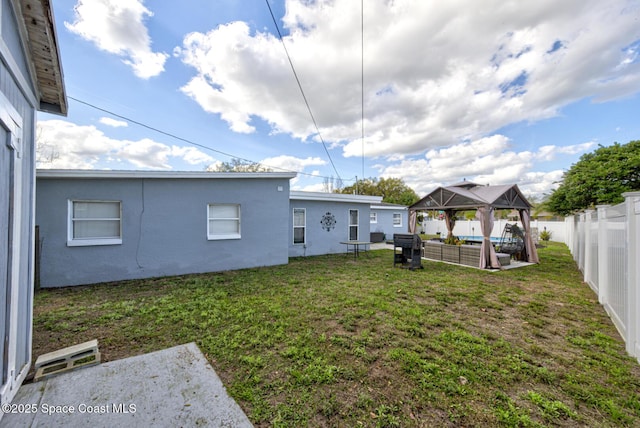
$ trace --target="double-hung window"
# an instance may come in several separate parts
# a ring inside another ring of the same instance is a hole
[[[402,227],[402,214],[400,213],[393,213],[393,226],[396,227]]]
[[[377,212],[370,212],[370,223],[375,224],[373,223],[377,223]]]
[[[122,244],[122,214],[121,201],[68,200],[68,227],[67,246],[73,246],[109,245]]]
[[[352,241],[357,241],[358,239],[358,221],[359,215],[358,210],[349,210],[349,240]]]
[[[293,244],[306,244],[306,210],[303,208],[293,208]]]
[[[241,212],[239,204],[208,204],[207,211],[207,236],[209,240],[237,239],[241,239],[241,222],[240,216]]]

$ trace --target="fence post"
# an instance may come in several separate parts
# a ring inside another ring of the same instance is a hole
[[[570,251],[573,256],[574,251],[573,244],[573,229],[574,221],[573,216],[567,216],[564,221],[565,225],[565,237],[564,242],[570,250]]]
[[[591,241],[592,241],[591,232],[592,215],[595,210],[586,210],[584,213],[584,261],[582,266],[583,270],[584,282],[590,285],[590,287],[594,288],[592,285],[593,282],[591,276],[591,254],[592,250]]]
[[[581,270],[584,276],[585,256],[585,241],[586,233],[585,235],[586,215],[584,212],[580,212],[578,218],[579,218],[578,227],[578,243],[577,248],[578,252],[577,256],[578,256],[577,260],[579,269]]]
[[[606,307],[609,303],[609,293],[608,280],[609,276],[608,269],[608,244],[607,221],[607,210],[610,205],[597,205],[598,224],[598,233],[597,237],[598,243],[598,253],[597,257],[598,265],[598,295],[599,303]]]
[[[637,262],[640,257],[640,192],[628,192],[622,194],[625,198],[627,219],[627,250],[628,303],[629,325],[627,330],[626,347],[629,354],[635,357],[640,363],[640,263]]]

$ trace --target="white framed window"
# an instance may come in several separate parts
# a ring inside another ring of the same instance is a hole
[[[241,210],[239,204],[208,204],[207,209],[207,238],[210,240],[237,239],[241,239]]]
[[[349,212],[349,241],[358,241],[358,228],[359,214],[358,210],[350,209]]]
[[[75,246],[112,245],[122,244],[122,213],[120,201],[68,200],[68,225],[67,246]]]
[[[402,227],[402,214],[400,213],[393,213],[393,226],[396,227]]]
[[[377,223],[377,212],[370,212],[370,223]]]
[[[293,208],[293,244],[306,244],[306,209],[302,208]]]

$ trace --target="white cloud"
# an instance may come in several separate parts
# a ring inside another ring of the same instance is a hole
[[[266,158],[259,162],[261,164],[268,167],[273,167],[276,171],[282,169],[290,171],[302,172],[306,167],[310,166],[323,165],[327,164],[327,161],[317,157],[297,158],[292,156],[282,155],[276,157]]]
[[[188,163],[192,165],[208,164],[214,162],[214,158],[208,155],[193,147],[181,147],[173,145],[171,149],[169,156],[181,158]]]
[[[574,155],[586,152],[594,147],[597,144],[594,142],[588,142],[574,145],[564,146],[547,145],[539,147],[537,152],[535,156],[538,160],[542,160],[549,161],[555,158],[557,154],[563,154]]]
[[[557,187],[557,183],[562,177],[562,170],[546,172],[534,170],[544,166],[543,164],[558,155],[574,155],[589,150],[596,143],[590,142],[562,147],[549,145],[541,147],[536,153],[526,151],[516,152],[511,150],[509,140],[500,134],[487,138],[483,138],[436,150],[429,150],[423,158],[408,158],[396,163],[375,165],[382,177],[400,177],[422,197],[438,187],[448,185],[465,180],[483,184],[518,184],[525,194],[539,197]]]
[[[124,63],[130,66],[138,77],[145,79],[158,75],[164,71],[164,63],[168,57],[167,53],[153,52],[151,48],[152,43],[144,23],[144,19],[153,15],[151,11],[144,6],[142,0],[78,0],[75,9],[75,19],[73,23],[65,22],[65,26],[68,30],[93,43],[100,49],[122,57]]]
[[[117,120],[107,117],[100,117],[99,122],[105,125],[118,128],[119,127],[127,127],[128,125],[129,124],[125,121],[121,120]]]
[[[543,172],[529,172],[525,174],[522,180],[518,183],[519,187],[526,196],[540,197],[546,194],[550,194],[553,189],[557,188],[559,182],[562,178],[564,172],[560,170],[553,170],[555,171]]]
[[[116,167],[122,169],[137,168],[160,169],[171,169],[170,158],[182,160],[192,165],[205,165],[215,160],[211,157],[193,147],[169,146],[146,138],[138,141],[120,140],[110,138],[94,126],[83,126],[62,120],[38,121],[37,141],[45,145],[48,153],[54,153],[52,160],[38,164],[38,168],[81,169],[90,169]]]
[[[625,0],[574,0],[562,2],[540,1],[506,5],[500,0],[487,0],[480,11],[472,1],[450,3],[412,0],[375,0],[366,2],[364,11],[365,153],[367,157],[392,156],[397,163],[403,156],[412,156],[489,135],[506,125],[522,121],[536,121],[556,115],[563,106],[588,97],[601,101],[637,93],[640,83],[637,41],[640,37],[636,3]],[[190,33],[175,53],[196,72],[194,77],[181,88],[206,111],[219,115],[236,133],[256,132],[251,118],[258,117],[269,123],[274,133],[281,132],[303,140],[314,139],[315,131],[278,38],[267,33],[253,30],[244,22],[233,22],[204,33]],[[361,156],[361,70],[360,5],[348,0],[319,1],[287,0],[283,21],[286,32],[285,42],[323,138],[329,144],[341,144],[346,157]]]
[[[430,160],[430,165],[434,168],[447,169],[469,164],[476,163],[481,159],[491,157],[499,154],[509,147],[509,142],[508,138],[502,135],[495,135],[490,137],[484,138],[471,142],[464,143],[437,150],[431,150],[426,153],[426,158]]]
[[[304,191],[309,192],[325,192],[327,191],[326,187],[324,183],[315,183],[310,185],[302,186],[297,186],[293,184],[291,185],[291,189],[294,190]]]
[[[120,149],[116,154],[119,158],[123,158],[130,162],[139,168],[160,169],[172,169],[168,162],[168,157],[172,150],[168,146],[153,141],[149,139],[143,139],[135,142],[130,142]]]
[[[94,167],[102,156],[113,154],[123,146],[123,142],[108,138],[99,130],[93,126],[79,126],[63,120],[50,120],[46,121],[39,121],[37,125],[37,144],[43,143],[50,147],[58,156],[51,162],[37,166],[43,168],[76,169],[90,169]]]

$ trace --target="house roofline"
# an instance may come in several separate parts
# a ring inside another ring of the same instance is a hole
[[[379,196],[359,195],[347,194],[332,193],[318,192],[291,191],[290,194],[290,200],[297,200],[319,201],[338,202],[362,203],[373,204],[380,203],[383,197]]]
[[[297,174],[293,172],[257,172],[253,173],[231,172],[184,171],[147,171],[125,170],[68,170],[38,169],[35,176],[40,179],[123,179],[141,178],[150,179],[261,179],[293,179]]]
[[[408,210],[408,207],[403,205],[395,204],[380,204],[382,205],[376,204],[372,204],[371,208],[373,209],[380,210],[401,210],[405,211]]]

